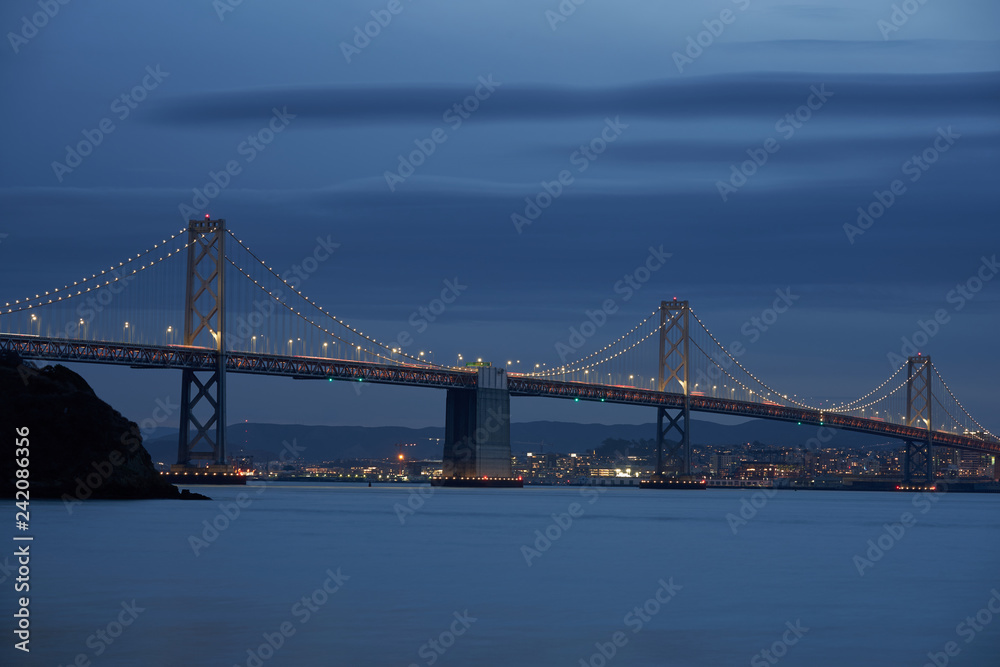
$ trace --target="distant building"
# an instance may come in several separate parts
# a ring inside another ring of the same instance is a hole
[[[737,473],[737,479],[746,480],[788,478],[797,475],[797,469],[795,465],[764,462],[745,462],[740,464]]]

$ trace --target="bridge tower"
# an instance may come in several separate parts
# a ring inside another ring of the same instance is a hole
[[[657,463],[656,478],[663,478],[669,469],[681,476],[691,475],[689,352],[689,310],[688,301],[675,301],[662,301],[660,307],[660,342],[658,372],[658,388],[660,392],[669,391],[683,394],[683,405],[679,408],[659,407],[657,417]]]
[[[207,215],[205,220],[189,220],[183,345],[212,348],[216,350],[217,364],[212,373],[183,369],[177,469],[190,466],[194,460],[208,460],[210,465],[225,465],[225,286],[225,258],[224,241],[226,230],[224,219],[210,220]]]
[[[906,426],[921,428],[926,427],[927,435],[925,440],[914,440],[908,438],[905,442],[903,480],[904,484],[933,484],[935,477],[933,456],[932,407],[932,364],[930,356],[910,356],[907,362],[908,369]]]

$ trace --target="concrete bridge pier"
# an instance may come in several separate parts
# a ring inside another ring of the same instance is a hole
[[[475,389],[448,389],[446,403],[446,430],[443,455],[443,476],[438,484],[444,486],[522,486],[523,482],[513,477],[511,466],[510,427],[510,399],[505,368],[479,368]]]

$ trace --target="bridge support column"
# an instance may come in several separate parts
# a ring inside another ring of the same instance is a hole
[[[682,408],[659,407],[657,415],[657,462],[656,479],[662,478],[670,472],[680,476],[689,476],[691,472],[689,365],[689,312],[688,301],[661,301],[660,312],[660,344],[658,378],[658,388],[660,392],[673,391],[684,395]],[[676,439],[671,436],[676,432]]]
[[[225,441],[225,368],[225,253],[224,249],[225,220],[189,220],[187,270],[183,344],[217,349],[217,366],[211,373],[183,370],[177,468],[189,467],[194,460],[207,460],[211,465],[226,466]]]
[[[906,425],[915,428],[926,428],[927,435],[925,440],[905,440],[903,469],[903,484],[934,484],[935,474],[933,454],[932,407],[932,393],[931,358],[927,356],[908,357],[907,406]]]
[[[931,484],[935,481],[933,455],[931,446],[928,442],[906,440],[904,454],[904,472],[903,483],[908,484]]]
[[[657,476],[663,477],[669,472],[684,476],[691,474],[690,415],[690,408],[685,399],[686,407],[676,410],[658,408],[657,423]],[[671,432],[676,432],[676,438],[671,436]]]
[[[484,486],[483,481],[512,481],[510,438],[510,399],[505,368],[479,368],[476,389],[448,389],[446,402],[446,430],[443,457],[443,481],[448,485],[460,485],[463,480],[470,482],[476,479],[475,486]]]

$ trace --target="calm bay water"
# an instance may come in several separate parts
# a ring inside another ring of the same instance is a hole
[[[151,501],[85,503],[69,515],[61,502],[32,502],[31,656],[3,647],[4,664],[69,665],[81,654],[93,665],[302,665],[809,665],[923,665],[951,641],[958,650],[949,665],[1000,666],[1000,614],[980,613],[1000,588],[1000,496],[939,494],[936,501],[906,494],[781,491],[771,498],[749,491],[658,492],[633,489],[529,488],[521,490],[468,490],[421,487],[287,484],[255,487],[189,487],[212,496],[213,502]],[[735,521],[745,500],[761,505],[745,523]],[[234,508],[239,493],[248,497],[236,518]],[[880,539],[885,554],[867,553]]]

